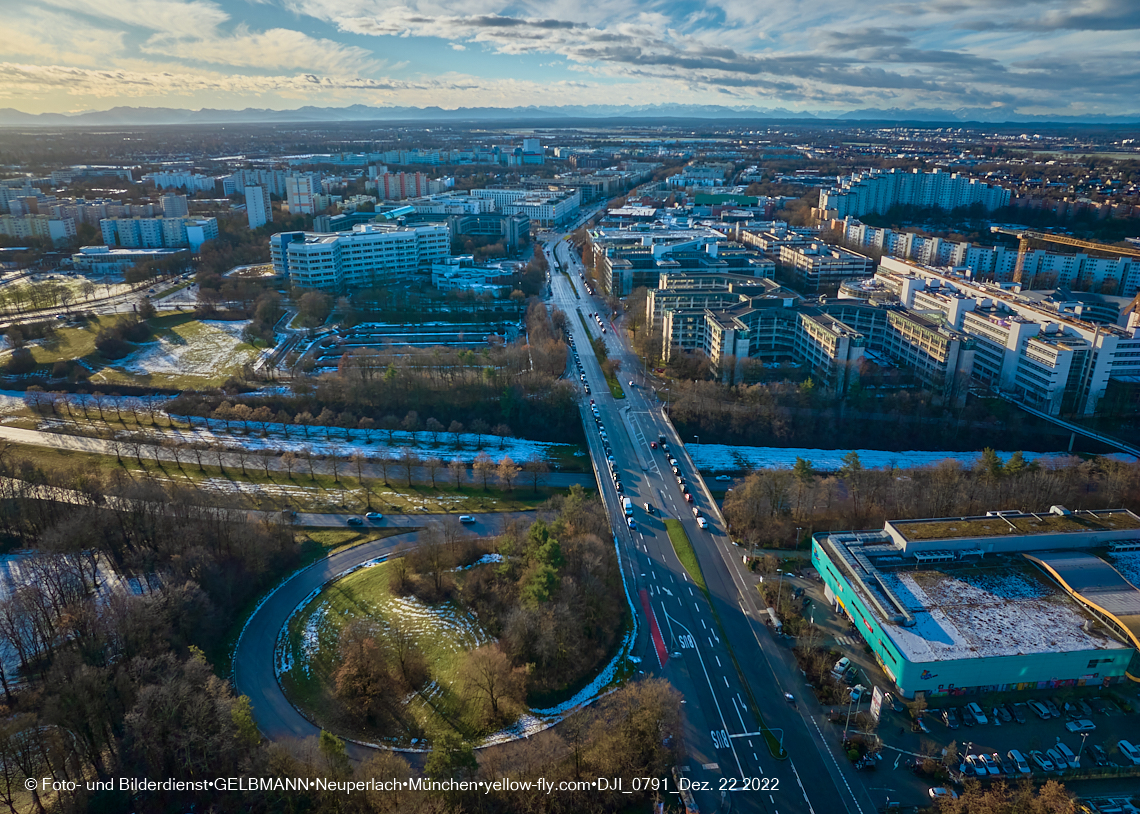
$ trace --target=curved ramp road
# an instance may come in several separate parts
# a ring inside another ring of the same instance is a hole
[[[400,544],[415,544],[418,533],[410,528],[408,533],[362,544],[327,557],[289,577],[254,611],[243,630],[234,653],[233,676],[236,693],[250,697],[256,723],[264,736],[271,739],[304,738],[320,735],[320,728],[309,721],[289,703],[278,682],[275,673],[275,648],[278,635],[297,606],[323,585],[353,567],[389,554]],[[463,527],[470,532],[482,536],[497,533],[508,521],[522,517],[534,517],[536,513],[500,513],[476,515],[476,523]],[[365,759],[371,752],[370,747],[348,743],[348,753],[355,759]],[[422,525],[429,518],[412,518]]]

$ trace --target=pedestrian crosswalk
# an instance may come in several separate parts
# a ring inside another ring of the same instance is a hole
[[[861,637],[854,635],[849,635],[846,634],[842,635],[835,636],[835,642],[850,646],[854,646],[861,643]]]

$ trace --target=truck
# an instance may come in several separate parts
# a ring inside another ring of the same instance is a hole
[[[624,510],[626,516],[633,516],[633,503],[629,497],[624,497],[622,503]]]

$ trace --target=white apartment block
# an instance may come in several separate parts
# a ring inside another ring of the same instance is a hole
[[[948,325],[976,339],[975,377],[1053,416],[1063,413],[1094,414],[1111,378],[1140,378],[1140,329],[1090,323],[1066,317],[1016,293],[950,273],[885,256],[874,280],[895,293],[904,307],[936,315]]]
[[[581,193],[578,188],[568,192],[564,189],[545,190],[522,188],[485,188],[472,190],[472,196],[492,200],[497,210],[505,214],[522,214],[541,226],[553,226],[563,223],[576,213],[581,204]]]
[[[286,194],[288,210],[291,214],[301,214],[314,215],[324,208],[319,206],[322,191],[319,177],[312,175],[291,175],[286,178]]]
[[[219,234],[216,218],[106,218],[99,221],[103,242],[109,247],[138,248],[177,248],[188,247],[194,252],[198,252],[204,242],[217,238]]]
[[[189,211],[187,199],[186,195],[166,194],[160,197],[160,205],[163,216],[167,218],[182,217],[189,217]]]
[[[248,224],[252,231],[272,221],[272,207],[269,188],[261,186],[246,185],[244,191]]]
[[[75,221],[71,218],[54,218],[49,215],[38,215],[30,214],[21,216],[7,215],[0,215],[0,234],[22,240],[32,238],[50,240],[53,245],[63,245],[77,236]]]
[[[277,274],[288,276],[293,286],[301,288],[341,291],[364,286],[387,284],[422,270],[427,271],[436,261],[450,256],[450,231],[445,224],[433,224],[405,227],[389,224],[358,224],[349,232],[324,233],[304,232],[290,232],[275,234],[270,239],[272,263]]]
[[[847,243],[877,249],[885,253],[924,265],[967,270],[976,278],[1004,283],[1013,281],[1019,249],[1005,246],[981,246],[934,237],[926,237],[910,232],[900,232],[868,226],[850,217],[831,221],[830,226],[840,234]],[[1140,258],[1126,257],[1093,257],[1082,253],[1066,254],[1034,248],[1026,254],[1024,279],[1031,282],[1033,288],[1065,288],[1130,297],[1140,292]]]
[[[806,245],[780,245],[780,262],[795,281],[795,285],[804,293],[814,293],[829,287],[838,287],[844,279],[872,275],[874,262],[868,257],[840,248],[820,243],[810,243]]]
[[[1011,191],[954,173],[949,175],[939,170],[927,172],[892,169],[888,171],[875,170],[850,176],[841,180],[838,187],[820,191],[819,208],[833,218],[859,217],[871,213],[884,213],[896,205],[946,209],[980,204],[988,211],[1010,204]]]
[[[152,181],[157,188],[182,188],[190,192],[204,191],[213,192],[215,188],[215,178],[187,172],[178,173],[174,172],[167,173],[159,172],[143,176],[143,181]]]

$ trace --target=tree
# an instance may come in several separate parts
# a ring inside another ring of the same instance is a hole
[[[452,460],[446,465],[454,481],[456,489],[461,489],[463,479],[466,472],[466,463],[457,457]]]
[[[374,457],[374,462],[380,467],[383,482],[386,486],[389,485],[388,478],[388,474],[389,468],[392,464],[391,452],[387,449],[378,449]]]
[[[532,479],[533,490],[537,495],[539,482],[542,477],[549,472],[549,468],[545,461],[536,453],[524,462],[523,469]]]
[[[444,430],[443,424],[433,417],[430,417],[424,426],[431,436],[433,445],[438,446],[439,440],[439,436]]]
[[[460,445],[460,437],[464,430],[463,424],[456,420],[453,420],[448,427],[448,431],[453,437],[454,446],[458,449]]]
[[[505,456],[498,462],[497,469],[497,476],[504,485],[507,491],[512,491],[513,487],[513,483],[520,473],[521,469],[509,456]]]
[[[405,471],[406,475],[407,486],[411,487],[412,483],[413,469],[421,463],[420,457],[412,450],[405,447],[400,452],[400,462]]]
[[[419,417],[417,412],[413,410],[407,413],[401,424],[402,429],[409,433],[411,437],[412,444],[417,444],[417,434],[421,427]]]
[[[480,452],[475,458],[472,466],[474,473],[478,475],[482,481],[484,491],[487,491],[489,478],[495,466],[493,459],[484,452]]]
[[[315,328],[324,322],[330,314],[332,309],[332,300],[326,293],[315,291],[310,291],[303,294],[298,301],[298,313],[299,323],[305,328]]]
[[[291,451],[285,451],[280,458],[282,465],[285,469],[290,480],[292,479],[293,471],[297,464],[297,456]]]
[[[488,433],[490,429],[488,423],[482,419],[477,419],[470,424],[471,432],[475,433],[477,438],[476,448],[481,448],[483,436]]]
[[[985,481],[993,483],[1000,479],[1003,473],[1003,463],[1000,457],[992,448],[984,447],[978,466]]]
[[[521,699],[523,683],[521,671],[516,671],[512,666],[510,660],[495,643],[475,649],[470,652],[463,665],[462,674],[464,682],[469,691],[481,697],[489,707],[491,721],[499,720],[502,712],[502,704]]]
[[[473,775],[478,767],[473,748],[470,743],[463,741],[458,734],[451,731],[444,731],[432,742],[432,751],[425,762],[424,771],[433,780],[461,779]]]
[[[511,428],[505,424],[499,424],[494,427],[493,433],[500,438],[500,449],[504,448],[505,439],[512,434]]]
[[[436,477],[438,472],[444,465],[443,461],[439,458],[435,456],[431,456],[423,461],[424,467],[428,470],[431,481],[432,488],[436,488]]]

